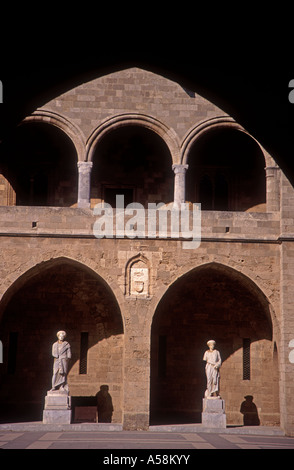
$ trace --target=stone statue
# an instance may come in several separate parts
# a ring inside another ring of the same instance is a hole
[[[52,383],[52,387],[51,391],[58,390],[62,392],[68,392],[67,376],[68,370],[69,359],[71,358],[71,350],[70,345],[66,340],[65,342],[66,332],[64,331],[60,331],[57,333],[58,341],[53,344],[52,349],[52,356],[54,357],[53,372]]]
[[[207,344],[209,348],[204,354],[203,360],[206,361],[206,365],[205,369],[207,380],[207,388],[205,392],[205,398],[214,397],[219,397],[219,379],[220,375],[219,371],[221,364],[221,357],[219,351],[215,349],[216,342],[213,340],[208,340]]]

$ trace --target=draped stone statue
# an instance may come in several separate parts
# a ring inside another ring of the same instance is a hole
[[[213,340],[209,340],[207,343],[209,350],[205,351],[203,359],[206,363],[205,369],[207,381],[207,388],[205,392],[205,398],[212,397],[219,397],[219,381],[220,375],[219,371],[221,364],[221,357],[219,351],[215,349],[216,342]]]
[[[57,333],[58,341],[53,344],[52,349],[52,355],[54,358],[53,370],[52,385],[52,391],[57,390],[64,391],[68,392],[68,388],[67,379],[69,360],[71,357],[71,350],[70,345],[66,340],[65,342],[66,332],[64,331],[60,331]]]
[[[58,331],[57,336],[59,340],[52,345],[52,356],[54,357],[52,383],[52,389],[48,391],[45,400],[45,404],[43,412],[43,423],[48,424],[71,424],[71,398],[69,392],[67,381],[67,376],[69,367],[69,361],[71,357],[71,351],[70,344],[65,339],[66,335],[66,331]]]

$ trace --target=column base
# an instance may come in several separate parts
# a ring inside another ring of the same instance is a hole
[[[79,200],[77,203],[77,207],[80,208],[90,208],[90,204],[91,205],[89,201],[90,200]]]

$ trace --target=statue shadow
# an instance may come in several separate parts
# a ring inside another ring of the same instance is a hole
[[[243,416],[243,422],[244,426],[258,426],[260,425],[260,421],[257,408],[253,400],[254,397],[251,395],[247,395],[243,398],[246,400],[241,403],[240,412]]]
[[[112,398],[109,392],[109,385],[101,385],[100,389],[95,395],[89,396],[72,396],[71,400],[72,404],[73,414],[73,422],[87,422],[110,423],[112,422],[112,417],[114,409],[113,406]]]
[[[112,421],[112,417],[114,409],[113,408],[112,398],[109,392],[109,386],[107,385],[101,385],[100,390],[96,395],[97,403],[98,418],[98,422],[103,423],[111,423]]]

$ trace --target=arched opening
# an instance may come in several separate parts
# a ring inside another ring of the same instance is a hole
[[[56,334],[60,329],[67,331],[67,339],[71,345],[72,355],[68,379],[73,408],[76,403],[96,404],[96,395],[102,385],[107,385],[113,402],[112,422],[121,422],[122,418],[121,402],[122,394],[123,327],[121,313],[114,294],[103,279],[84,265],[65,259],[59,259],[34,268],[13,286],[4,310],[0,327],[4,350],[4,360],[0,372],[0,389],[1,419],[5,421],[10,420],[41,420],[44,398],[51,386],[53,359],[51,355],[52,344],[56,341]]]
[[[195,269],[184,275],[171,285],[159,303],[153,318],[151,334],[151,373],[150,424],[191,423],[201,423],[202,401],[206,387],[205,365],[203,357],[208,339],[214,339],[221,354],[223,363],[221,368],[220,393],[226,404],[227,424],[243,425],[243,416],[240,410],[245,396],[251,395],[257,407],[260,424],[279,424],[279,414],[277,352],[273,342],[273,335],[269,307],[263,295],[254,283],[236,271],[217,264],[213,263]]]
[[[134,124],[121,126],[106,133],[97,144],[93,156],[93,163],[91,187],[91,205],[104,201],[116,208],[116,195],[124,195],[124,206],[132,202],[137,202],[146,207],[149,202],[158,202],[168,203],[173,200],[173,183],[172,160],[168,147],[159,135],[143,126]]]
[[[1,163],[0,171],[10,183],[16,195],[14,202],[17,205],[40,206],[53,206],[66,207],[73,206],[77,200],[77,186],[78,182],[77,169],[77,152],[70,138],[61,130],[55,126],[41,122],[27,122],[17,127],[12,137],[4,143],[3,157]],[[5,206],[4,198],[0,203]]]
[[[186,196],[188,201],[201,203],[203,210],[238,211],[265,211],[266,195],[265,161],[262,151],[256,142],[244,132],[228,127],[219,127],[205,132],[195,140],[190,149],[187,162],[189,166],[186,176]]]

